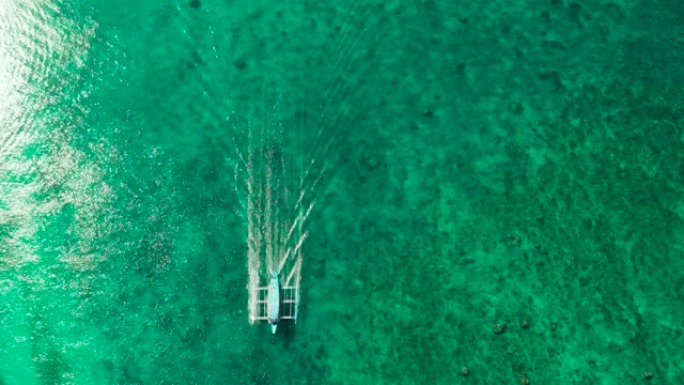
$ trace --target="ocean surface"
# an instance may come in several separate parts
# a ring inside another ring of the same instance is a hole
[[[679,0],[300,1],[231,0],[0,0],[0,385],[199,384],[684,384],[684,3]],[[299,292],[296,323],[283,320],[274,336],[266,323],[253,319],[254,294],[277,269]]]

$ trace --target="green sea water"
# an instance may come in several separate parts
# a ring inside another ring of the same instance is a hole
[[[684,3],[675,0],[381,1],[149,0],[0,0],[0,385],[105,384],[521,384],[684,384]],[[253,251],[291,247],[301,243],[300,305],[296,324],[284,321],[273,336],[267,323],[249,323],[250,261]],[[302,223],[295,236],[282,238],[290,225]]]

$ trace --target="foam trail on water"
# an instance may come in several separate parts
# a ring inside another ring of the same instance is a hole
[[[299,287],[303,262],[303,245],[308,236],[307,220],[316,204],[315,196],[316,188],[323,175],[323,169],[314,175],[310,172],[318,162],[308,159],[301,159],[299,154],[305,151],[292,143],[296,138],[296,126],[290,133],[284,128],[278,104],[269,108],[264,104],[264,112],[253,114],[264,116],[259,128],[248,122],[246,129],[246,140],[241,141],[236,137],[232,138],[236,151],[235,179],[238,185],[238,192],[244,195],[244,207],[247,211],[248,309],[250,324],[259,317],[258,301],[264,299],[258,288],[266,287],[273,273],[280,274],[282,285]]]
[[[247,219],[248,223],[247,230],[248,258],[248,277],[249,281],[248,286],[248,302],[250,321],[252,323],[256,316],[255,312],[257,308],[258,293],[257,288],[259,286],[261,265],[261,236],[258,214],[258,206],[253,197],[256,195],[255,190],[255,183],[253,171],[254,169],[254,155],[249,155],[246,165],[247,175],[246,183],[247,199]]]

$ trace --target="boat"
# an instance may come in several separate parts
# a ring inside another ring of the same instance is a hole
[[[273,273],[270,280],[267,291],[267,300],[266,304],[267,318],[268,322],[271,326],[272,334],[276,333],[277,326],[280,319],[281,291],[280,290],[279,277],[277,273]]]
[[[271,273],[268,285],[257,287],[258,298],[255,303],[256,309],[249,313],[256,315],[250,318],[251,323],[262,321],[270,323],[272,335],[276,333],[278,325],[284,320],[291,320],[296,323],[299,300],[299,289],[297,285],[289,286],[285,285],[281,285],[281,275],[277,272]]]

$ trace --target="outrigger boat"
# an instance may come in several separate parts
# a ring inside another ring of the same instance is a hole
[[[285,320],[292,320],[296,322],[299,296],[298,287],[294,286],[281,286],[279,273],[273,271],[268,286],[257,288],[258,296],[256,303],[257,308],[255,312],[256,316],[252,321],[267,321],[271,326],[272,333],[275,334],[280,321]]]

